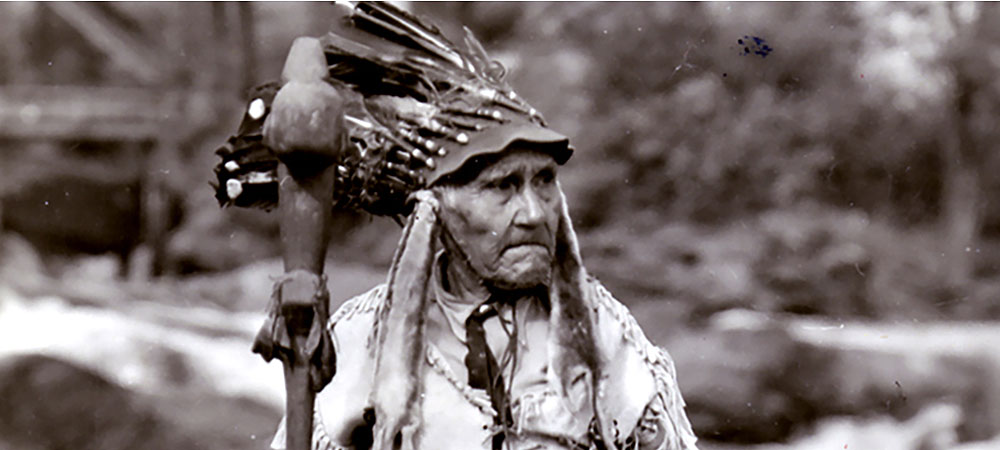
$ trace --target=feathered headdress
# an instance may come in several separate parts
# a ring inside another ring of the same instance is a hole
[[[430,185],[461,168],[473,156],[500,152],[516,141],[528,141],[551,153],[561,165],[573,153],[566,137],[545,127],[544,118],[503,82],[504,68],[490,57],[467,28],[463,48],[452,43],[436,27],[389,4],[361,2],[343,11],[332,30],[320,39],[330,73],[327,81],[348,98],[343,116],[350,140],[338,163],[334,202],[337,206],[366,211],[375,215],[401,216],[409,213],[407,199],[412,192]],[[222,206],[273,208],[277,201],[277,158],[263,143],[262,128],[279,85],[272,83],[257,88],[247,106],[239,132],[216,152],[222,160],[216,167],[216,196]]]

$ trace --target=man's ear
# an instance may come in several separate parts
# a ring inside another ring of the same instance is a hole
[[[448,217],[451,217],[451,212],[449,208],[450,203],[446,199],[450,192],[454,188],[446,186],[439,186],[424,191],[434,199],[434,210],[436,214],[438,227],[438,234],[439,238],[437,243],[453,257],[459,259],[453,262],[460,262],[469,266],[468,258],[465,251],[452,234],[448,226]]]

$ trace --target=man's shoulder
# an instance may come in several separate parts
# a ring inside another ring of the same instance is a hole
[[[589,298],[600,322],[605,326],[613,326],[619,329],[619,333],[627,340],[640,336],[644,339],[642,331],[628,307],[615,298],[605,286],[592,276],[588,276],[586,285],[590,293]]]
[[[597,313],[597,321],[599,332],[607,346],[611,348],[619,348],[619,344],[629,346],[639,353],[641,357],[651,364],[657,365],[673,373],[673,363],[666,350],[650,341],[627,306],[618,300],[598,281],[592,277],[588,277],[587,284],[591,294],[589,296],[592,306]]]
[[[385,283],[378,285],[363,293],[351,298],[343,303],[330,317],[327,323],[328,329],[332,329],[338,323],[373,320],[375,313],[385,301],[387,288]]]

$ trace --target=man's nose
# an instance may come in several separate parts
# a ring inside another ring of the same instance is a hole
[[[514,217],[514,224],[523,227],[533,227],[541,225],[544,221],[545,214],[543,202],[541,200],[531,187],[525,187],[518,196],[517,210]]]

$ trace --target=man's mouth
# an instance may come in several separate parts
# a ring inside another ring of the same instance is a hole
[[[549,252],[548,246],[542,243],[536,242],[524,242],[520,243],[514,244],[508,246],[504,248],[504,252],[509,250],[520,249],[526,249],[536,247],[545,251]]]

